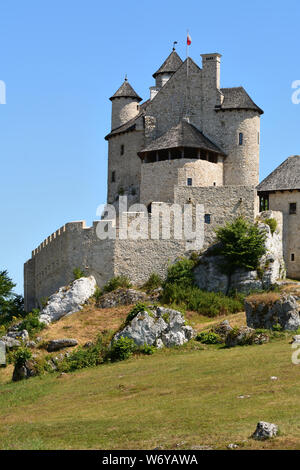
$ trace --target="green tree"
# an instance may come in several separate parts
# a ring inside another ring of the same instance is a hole
[[[265,242],[266,234],[260,230],[257,225],[249,222],[242,217],[238,217],[235,221],[228,223],[223,227],[217,229],[216,233],[219,244],[215,251],[217,254],[221,255],[225,258],[225,262],[221,266],[222,271],[230,276],[237,268],[243,268],[247,270],[254,270],[258,267],[260,258],[266,253]]]
[[[15,286],[12,280],[9,276],[7,270],[2,270],[4,271],[0,271],[0,324],[4,324],[10,322],[13,316],[24,316],[24,304],[23,297],[14,293],[13,290]]]

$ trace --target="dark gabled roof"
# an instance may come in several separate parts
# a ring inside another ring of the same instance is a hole
[[[220,92],[224,95],[224,99],[222,105],[216,109],[225,110],[234,110],[238,109],[251,110],[255,110],[260,114],[264,114],[263,110],[256,105],[247,93],[243,87],[236,87],[232,88],[221,88]]]
[[[119,134],[135,130],[136,127],[136,123],[137,119],[144,115],[144,112],[146,108],[150,101],[151,100],[146,101],[140,105],[139,112],[135,117],[129,120],[129,121],[122,125],[117,128],[113,129],[109,134],[104,137],[107,141],[109,138]]]
[[[183,119],[175,126],[170,129],[160,137],[152,142],[138,153],[140,155],[148,152],[181,147],[200,148],[224,155],[225,154],[219,147],[206,137],[194,125],[190,124],[187,120]]]
[[[300,156],[296,155],[288,158],[258,185],[257,190],[260,192],[264,192],[282,190],[287,190],[300,189]]]
[[[129,83],[127,79],[125,79],[123,83],[119,89],[117,90],[113,96],[108,99],[112,100],[116,98],[125,97],[135,98],[139,101],[141,101],[142,100]]]
[[[164,62],[161,66],[153,75],[155,79],[157,75],[161,73],[173,73],[177,71],[177,70],[183,62],[179,56],[176,51],[172,51],[171,53]]]

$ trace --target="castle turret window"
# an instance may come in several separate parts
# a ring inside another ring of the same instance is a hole
[[[293,252],[291,255],[291,260],[292,262],[295,261],[295,255]]]
[[[204,218],[204,222],[207,224],[211,224],[211,214],[205,214]]]
[[[239,145],[243,145],[243,133],[239,133]]]
[[[289,214],[296,214],[297,212],[297,204],[295,203],[290,203],[289,206]]]
[[[192,186],[193,180],[192,182],[192,178],[187,178],[187,186]]]
[[[120,148],[120,155],[123,155],[124,153],[124,144],[122,144]]]
[[[112,171],[111,176],[111,182],[115,182],[116,181],[115,176],[115,171]]]

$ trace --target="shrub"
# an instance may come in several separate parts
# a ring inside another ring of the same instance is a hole
[[[217,334],[213,332],[204,332],[197,334],[195,340],[205,344],[218,344],[223,342],[220,336]]]
[[[132,321],[138,314],[139,313],[146,310],[147,309],[146,304],[142,303],[137,303],[132,309],[129,313],[125,321],[125,325],[126,325]]]
[[[147,345],[146,343],[141,347],[139,348],[139,352],[141,352],[143,354],[148,355],[152,355],[155,351],[155,347],[151,345]]]
[[[133,340],[129,338],[125,337],[120,337],[117,341],[113,341],[110,353],[110,357],[113,362],[125,360],[129,358],[136,350],[137,348]]]
[[[18,328],[21,330],[26,329],[30,335],[34,334],[40,331],[45,328],[45,324],[39,321],[39,311],[38,309],[34,309],[33,311],[28,314],[27,315],[20,324]]]
[[[281,332],[283,328],[282,327],[278,322],[276,325],[275,323],[272,327],[273,331]]]
[[[265,239],[265,233],[261,233],[258,228],[257,224],[253,224],[247,221],[243,217],[238,217],[234,222],[228,223],[223,227],[220,227],[216,232],[217,238],[220,243],[218,247],[215,249],[215,253],[224,257],[226,261],[220,267],[225,274],[232,274],[236,269],[241,268],[248,270],[255,270],[259,263],[260,258],[265,254],[266,250],[264,243]]]
[[[97,304],[102,296],[103,295],[103,291],[97,286],[96,285],[95,291],[93,297],[96,303]]]
[[[156,289],[162,286],[163,281],[162,280],[158,274],[154,273],[152,273],[147,281],[142,287],[147,293],[151,293],[152,292]]]
[[[118,288],[129,288],[132,286],[130,280],[125,276],[118,276],[110,279],[103,289],[104,292],[110,292],[115,290]]]
[[[275,231],[277,227],[277,223],[276,219],[272,218],[267,218],[269,219],[265,219],[264,222],[265,224],[269,225],[271,232],[272,236]]]
[[[169,266],[166,280],[163,286],[170,284],[175,284],[179,286],[185,287],[189,287],[194,285],[194,278],[193,269],[195,265],[195,261],[185,258],[178,261],[174,264]]]
[[[73,275],[75,280],[79,279],[83,277],[85,277],[85,273],[81,268],[77,267],[73,269]]]
[[[23,366],[27,360],[31,359],[32,355],[32,354],[29,348],[25,347],[20,347],[14,352],[13,357],[13,363],[17,366]]]
[[[217,293],[204,291],[195,286],[191,286],[186,288],[180,285],[172,284],[167,284],[164,288],[162,299],[162,302],[194,311],[211,317],[244,311],[243,296],[231,297],[227,296],[221,293]]]
[[[100,338],[99,337],[96,344],[91,346],[88,348],[79,347],[75,350],[58,365],[58,370],[65,372],[70,372],[75,370],[84,368],[89,367],[93,367],[103,363],[104,361],[105,349]]]

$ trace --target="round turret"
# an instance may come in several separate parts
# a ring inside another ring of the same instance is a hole
[[[137,115],[139,111],[139,107],[138,103],[142,100],[129,83],[126,77],[122,85],[110,99],[112,102],[112,113],[111,128],[115,129],[119,127],[124,124]]]

